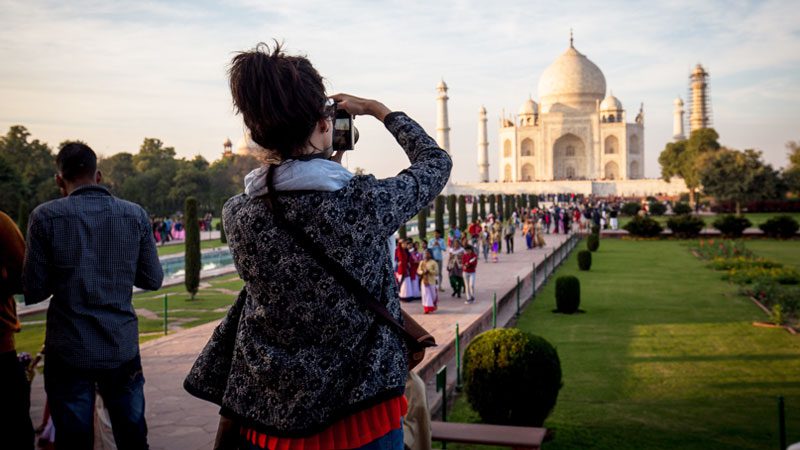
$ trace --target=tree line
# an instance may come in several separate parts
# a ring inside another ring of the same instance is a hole
[[[693,131],[688,139],[668,143],[659,156],[663,179],[669,181],[671,177],[678,176],[684,180],[689,191],[690,204],[695,205],[697,191],[701,186],[704,193],[713,197],[720,202],[734,202],[737,214],[741,214],[741,205],[747,202],[763,200],[778,200],[786,198],[787,193],[800,194],[800,143],[793,141],[787,143],[790,164],[780,172],[764,162],[760,151],[749,149],[742,151],[722,146],[719,142],[719,135],[714,129],[706,128]]]
[[[232,155],[210,163],[199,155],[191,159],[177,158],[174,147],[166,146],[160,139],[145,137],[137,153],[121,152],[108,157],[98,157],[98,168],[103,176],[103,182],[116,196],[140,204],[152,215],[167,216],[182,212],[186,197],[195,197],[200,211],[219,211],[225,200],[243,190],[244,176],[260,163],[255,157],[244,155]],[[54,181],[56,151],[45,143],[33,138],[24,126],[14,124],[0,140],[0,208],[22,225],[33,208],[41,203],[59,197],[59,193]]]

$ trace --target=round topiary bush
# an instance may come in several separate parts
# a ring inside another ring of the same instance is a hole
[[[590,250],[582,250],[577,253],[578,262],[579,270],[586,271],[590,270],[592,262],[592,256]]]
[[[562,386],[562,374],[557,350],[544,338],[516,329],[495,329],[484,332],[473,339],[465,351],[463,371],[465,393],[471,406],[480,416],[484,423],[505,425],[541,427],[555,405],[559,391]]]
[[[600,239],[599,241],[599,235],[597,234],[591,233],[587,238],[587,249],[592,252],[598,251]]]
[[[627,202],[622,205],[621,210],[621,214],[628,216],[634,216],[638,213],[641,208],[640,204],[636,202]]]
[[[632,220],[623,227],[627,231],[633,236],[642,237],[656,237],[661,233],[663,229],[659,223],[650,217],[644,216],[635,216]]]
[[[664,203],[657,201],[651,201],[649,204],[649,214],[656,216],[660,216],[664,215],[667,209],[666,205]]]
[[[720,231],[724,238],[737,238],[742,236],[744,230],[753,224],[746,218],[733,215],[725,215],[718,218],[713,222],[713,227]]]
[[[577,277],[569,275],[557,277],[555,290],[556,300],[556,311],[567,314],[577,313],[580,305],[580,283]]]
[[[705,226],[705,222],[700,217],[689,214],[684,215],[679,215],[669,218],[667,222],[667,226],[672,232],[674,236],[680,239],[688,239],[697,237]]]
[[[800,226],[795,219],[788,215],[781,215],[769,219],[758,227],[768,236],[774,238],[788,239],[795,236]]]
[[[692,213],[692,209],[690,205],[686,202],[677,202],[673,207],[673,214],[678,215],[687,215]]]

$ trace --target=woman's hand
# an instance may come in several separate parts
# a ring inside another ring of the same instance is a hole
[[[345,110],[352,115],[371,115],[383,122],[385,116],[392,112],[386,106],[376,100],[366,99],[346,94],[339,93],[331,96],[331,98],[337,102],[337,107]]]

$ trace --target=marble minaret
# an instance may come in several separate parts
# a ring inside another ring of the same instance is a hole
[[[708,81],[709,73],[698,63],[696,67],[690,76],[691,93],[692,99],[690,121],[690,132],[710,126],[710,101],[708,93]]]
[[[436,140],[438,145],[449,153],[450,149],[449,133],[450,131],[448,116],[447,102],[449,98],[447,94],[448,88],[445,82],[441,80],[437,87],[438,94],[437,99],[437,129]]]
[[[674,101],[673,133],[673,139],[677,141],[685,139],[683,120],[684,120],[684,111],[683,107],[684,105],[683,100],[678,96]]]
[[[489,172],[487,128],[487,115],[485,107],[481,106],[479,111],[478,128],[478,158],[477,158],[479,173],[479,182],[489,182]]]

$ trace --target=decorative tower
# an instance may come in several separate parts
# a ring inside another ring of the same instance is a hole
[[[683,107],[684,105],[683,100],[678,96],[674,101],[674,107],[673,130],[673,139],[677,141],[685,139],[683,120],[684,120],[684,111]]]
[[[437,135],[436,140],[438,145],[449,153],[450,149],[449,142],[449,134],[450,130],[448,116],[447,102],[449,98],[447,94],[448,88],[445,82],[441,80],[437,87],[438,94],[437,99]]]
[[[711,112],[710,98],[708,90],[708,72],[698,63],[690,76],[691,98],[690,132],[703,128],[707,128],[711,126],[710,114]]]
[[[223,145],[223,158],[229,157],[233,155],[232,148],[232,143],[228,137],[224,142]]]
[[[478,126],[478,158],[477,158],[479,173],[479,181],[484,183],[489,181],[488,138],[487,140],[487,115],[485,107],[482,105],[479,111]]]

